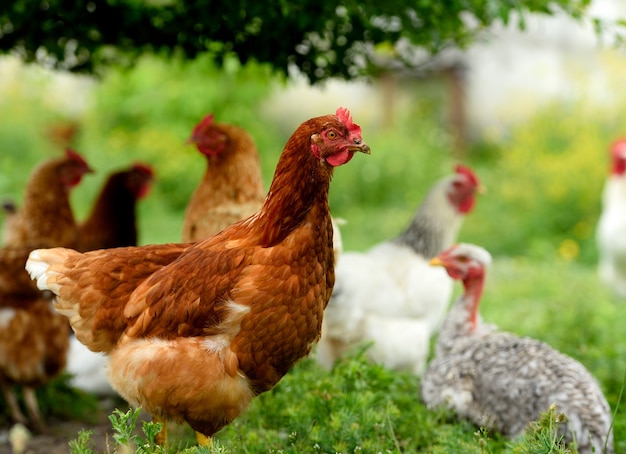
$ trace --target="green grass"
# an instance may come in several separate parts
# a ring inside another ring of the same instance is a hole
[[[444,453],[471,452],[508,452],[507,443],[494,433],[478,442],[475,434],[478,428],[466,423],[458,423],[449,412],[434,412],[426,410],[418,399],[419,379],[407,375],[389,372],[367,363],[357,355],[340,364],[330,373],[323,372],[312,362],[304,361],[271,392],[258,398],[245,416],[220,433],[218,439],[235,452],[261,453],[273,449],[285,452],[313,452],[316,445],[320,445],[320,452],[355,452],[359,446],[365,452],[419,452]],[[626,341],[623,335],[623,322],[626,318],[626,303],[613,301],[610,296],[598,283],[593,269],[562,261],[547,263],[496,258],[485,291],[482,307],[483,318],[509,331],[541,339],[582,362],[600,381],[612,409],[618,409],[615,421],[616,452],[626,452],[626,402],[618,400],[623,389],[626,370]]]
[[[566,453],[555,437],[555,418],[546,418],[523,439],[513,442],[466,422],[459,422],[449,410],[427,410],[419,400],[419,379],[409,374],[388,371],[365,360],[360,349],[329,372],[321,369],[312,359],[305,359],[286,375],[273,390],[255,398],[247,412],[215,436],[218,448],[225,453],[367,453],[371,452],[470,453]],[[615,301],[599,284],[593,268],[559,260],[552,263],[496,257],[488,278],[481,311],[484,318],[511,332],[541,339],[580,361],[597,377],[616,416],[614,422],[616,452],[626,452],[626,402],[622,394],[626,369],[626,340],[623,335],[623,322],[626,318],[626,302]],[[177,452],[183,452],[195,442],[191,429],[182,428],[172,440]]]

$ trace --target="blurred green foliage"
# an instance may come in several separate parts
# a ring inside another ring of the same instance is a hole
[[[618,136],[624,134],[624,126],[619,120],[618,112],[626,106],[626,100],[620,106],[599,108],[579,99],[570,105],[552,104],[524,123],[513,128],[509,137],[499,142],[490,144],[490,149],[497,149],[497,159],[482,173],[489,191],[466,224],[466,235],[487,246],[496,254],[531,256],[539,258],[559,257],[570,260],[576,259],[591,264],[596,262],[595,228],[600,212],[600,195],[609,170],[609,145]],[[478,218],[482,222],[474,222]]]
[[[0,148],[3,152],[0,176],[0,197],[21,200],[25,181],[36,163],[62,152],[47,139],[46,132],[51,123],[67,121],[77,122],[80,128],[74,148],[84,156],[97,173],[86,177],[72,193],[72,200],[78,219],[85,216],[107,174],[137,161],[147,162],[155,168],[156,182],[150,196],[140,204],[140,239],[141,243],[175,241],[180,237],[179,231],[185,205],[206,167],[206,161],[192,146],[185,143],[194,125],[207,113],[213,112],[218,121],[239,123],[249,130],[261,150],[276,150],[262,161],[269,173],[276,162],[281,149],[272,124],[262,121],[258,113],[258,105],[280,81],[270,71],[268,67],[251,63],[244,67],[230,57],[221,71],[207,54],[191,62],[175,59],[166,60],[153,56],[144,56],[133,70],[111,69],[95,89],[82,96],[89,96],[89,108],[79,116],[64,112],[62,106],[52,109],[45,103],[56,87],[50,76],[33,84],[38,68],[26,66],[15,82],[30,86],[33,91],[19,90],[7,87],[0,99]],[[74,95],[70,86],[65,93],[68,98]],[[21,93],[21,97],[9,93]]]
[[[523,30],[529,13],[550,16],[564,13],[577,20],[593,23],[599,35],[611,25],[616,29],[617,39],[624,40],[624,22],[595,18],[587,13],[591,0],[448,0],[443,4],[436,0],[397,0],[388,2],[345,0],[339,2],[319,0],[286,0],[274,1],[232,0],[228,2],[167,0],[121,0],[89,3],[48,0],[41,5],[25,0],[15,0],[0,10],[0,51],[17,53],[29,61],[43,61],[61,68],[91,72],[105,69],[109,65],[133,65],[143,52],[156,51],[192,59],[209,50],[213,51],[220,62],[234,52],[243,62],[256,61],[267,63],[286,75],[294,66],[312,82],[334,77],[349,79],[380,70],[379,56],[412,69],[419,68],[424,59],[413,56],[416,48],[435,54],[452,46],[462,47],[476,39],[478,32],[495,23],[513,23]],[[372,48],[385,48],[392,51],[372,53]],[[412,49],[406,49],[406,42],[411,43]]]
[[[363,249],[400,233],[409,222],[427,190],[439,178],[452,172],[454,164],[461,160],[475,168],[489,193],[480,196],[476,208],[466,219],[460,239],[482,244],[494,254],[543,258],[559,257],[591,264],[597,260],[593,235],[600,208],[600,193],[608,168],[608,146],[616,136],[623,133],[619,118],[626,102],[614,101],[603,109],[584,99],[549,106],[527,121],[512,128],[506,136],[484,137],[463,156],[454,156],[445,117],[447,95],[443,81],[411,82],[400,83],[398,92],[403,101],[391,121],[381,121],[377,115],[368,115],[363,122],[355,115],[373,152],[371,156],[360,156],[336,171],[330,191],[331,208],[335,216],[348,221],[342,228],[345,249]],[[207,53],[191,63],[177,58],[166,60],[153,55],[143,57],[133,69],[110,69],[88,94],[88,109],[76,118],[50,103],[50,84],[43,71],[30,67],[0,96],[0,147],[1,151],[0,196],[20,199],[24,182],[35,163],[58,152],[42,133],[50,122],[69,118],[81,124],[76,147],[97,171],[74,190],[72,198],[78,218],[85,216],[106,174],[139,159],[155,166],[157,178],[152,194],[140,204],[140,243],[177,241],[184,207],[205,168],[205,161],[192,146],[184,144],[193,126],[209,111],[220,121],[237,123],[250,131],[260,151],[265,183],[268,188],[282,147],[294,126],[287,128],[280,119],[266,115],[261,106],[283,82],[267,66],[251,63],[243,66],[232,56],[221,71]],[[289,119],[295,125],[305,119]]]

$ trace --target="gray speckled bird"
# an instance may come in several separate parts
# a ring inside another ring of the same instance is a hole
[[[435,357],[428,366],[421,383],[421,397],[428,407],[447,406],[455,410],[459,417],[468,419],[477,425],[497,431],[512,438],[522,435],[529,422],[534,420],[553,403],[568,419],[561,429],[567,443],[575,439],[580,453],[614,453],[613,437],[610,431],[611,411],[598,383],[582,364],[537,340],[518,337],[512,334],[498,331],[496,327],[482,323],[478,311],[484,284],[485,268],[491,261],[491,255],[481,247],[458,243],[432,260],[430,264],[444,266],[451,278],[462,281],[465,291],[453,305],[442,326],[436,347]]]

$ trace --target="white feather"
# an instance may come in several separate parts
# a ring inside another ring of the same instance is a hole
[[[31,252],[27,261],[25,267],[31,278],[36,280],[37,287],[41,290],[50,290],[56,293],[58,292],[58,285],[56,289],[49,288],[48,283],[48,274],[47,274],[50,264],[41,259],[41,250],[37,249]]]

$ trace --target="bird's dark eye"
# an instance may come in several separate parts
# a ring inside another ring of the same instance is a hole
[[[327,133],[327,137],[332,140],[336,139],[338,136],[337,132],[336,132],[332,130]]]

